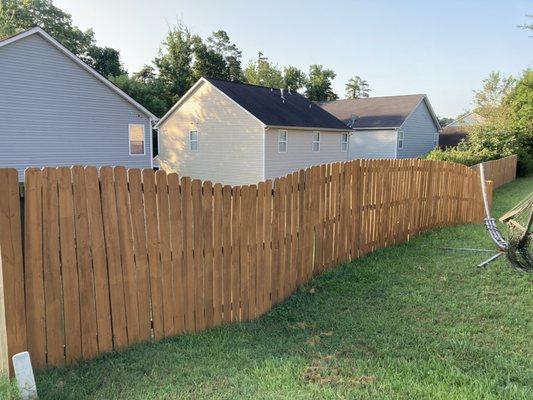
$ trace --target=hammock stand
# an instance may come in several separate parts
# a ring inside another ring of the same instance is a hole
[[[533,254],[530,247],[533,243],[533,193],[501,217],[500,221],[506,223],[509,229],[508,239],[506,240],[501,233],[496,223],[495,219],[491,217],[487,194],[486,184],[483,163],[479,168],[483,200],[485,212],[484,224],[489,235],[496,247],[496,253],[478,265],[478,267],[486,267],[493,261],[505,254],[508,260],[513,267],[524,272],[533,271]],[[494,250],[467,248],[452,248],[446,247],[442,250],[451,250],[477,252],[489,252],[494,253]]]
[[[486,267],[493,261],[505,254],[508,249],[509,245],[507,241],[503,237],[496,224],[495,219],[490,217],[490,210],[488,202],[484,169],[484,165],[482,162],[480,165],[480,176],[482,191],[483,200],[485,211],[486,216],[484,220],[485,225],[488,233],[497,248],[497,253],[492,256],[478,265],[478,267]]]

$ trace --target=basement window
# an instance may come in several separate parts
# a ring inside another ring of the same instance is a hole
[[[130,155],[145,155],[145,136],[144,125],[140,124],[129,124],[128,128],[129,130],[129,151]]]
[[[288,138],[288,134],[286,130],[280,130],[278,134],[278,152],[281,153],[286,153],[287,151]]]
[[[199,140],[198,131],[190,131],[189,134],[189,150],[195,152],[197,152],[199,148]]]
[[[347,152],[348,148],[348,135],[347,133],[343,133],[341,136],[341,151],[343,152]]]
[[[319,152],[320,150],[320,132],[318,131],[314,131],[313,134],[313,152]]]

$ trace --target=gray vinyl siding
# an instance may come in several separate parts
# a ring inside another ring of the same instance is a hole
[[[425,101],[421,101],[421,102],[406,120],[401,128],[404,133],[404,141],[403,148],[397,150],[397,158],[417,158],[425,155],[435,147],[434,140],[438,129],[430,113]]]
[[[288,134],[287,153],[278,153],[278,134],[281,129],[275,128],[270,128],[266,131],[265,140],[265,179],[271,179],[283,176],[295,171],[312,166],[329,163],[346,161],[348,158],[348,152],[341,151],[341,132],[320,130],[320,152],[313,152],[313,130],[309,130],[287,129]]]
[[[397,145],[396,130],[392,129],[387,130],[357,130],[350,135],[349,148],[349,159],[392,159],[396,158],[396,149]]]
[[[21,178],[26,167],[85,165],[102,165],[150,168],[152,158],[150,121],[148,117],[36,33],[0,48],[0,167],[13,167],[18,169]],[[143,124],[145,133],[145,154],[129,156],[128,124]]]

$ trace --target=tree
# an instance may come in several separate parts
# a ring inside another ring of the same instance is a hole
[[[169,108],[192,86],[194,78],[191,65],[193,57],[193,37],[188,29],[180,23],[170,29],[159,53],[154,62],[159,71],[158,79],[161,83],[162,91],[161,95]]]
[[[250,62],[244,71],[244,75],[247,81],[252,84],[278,88],[282,88],[284,84],[282,73],[277,66],[269,62],[267,57],[264,56],[262,52],[258,52],[258,56],[256,61],[250,61]]]
[[[503,99],[513,90],[516,81],[512,76],[506,77],[502,77],[499,72],[491,72],[488,78],[482,80],[483,86],[479,91],[474,91],[474,103],[475,107],[474,111],[487,118],[491,114],[498,111],[498,109],[502,103]]]
[[[242,69],[241,62],[242,54],[235,44],[231,43],[229,36],[225,31],[220,30],[213,33],[207,40],[207,45],[210,50],[213,50],[223,57],[226,63],[226,79],[233,81],[244,81],[245,79]]]
[[[307,79],[305,73],[301,70],[293,66],[289,66],[284,68],[283,73],[283,89],[290,90],[296,92],[305,87]]]
[[[310,101],[329,101],[338,99],[338,97],[332,88],[332,81],[336,76],[333,70],[328,69],[324,69],[322,65],[311,65],[306,86],[306,95]]]
[[[222,54],[206,45],[199,36],[193,36],[193,46],[194,62],[192,68],[195,81],[196,80],[202,77],[209,77],[227,79],[227,64]]]
[[[449,124],[454,121],[454,119],[447,117],[440,117],[439,115],[438,119],[440,126],[443,127],[447,126]]]
[[[444,150],[433,150],[427,158],[464,163],[468,165],[516,154],[518,158],[518,174],[523,175],[533,172],[533,70],[528,68],[503,98],[490,103],[491,110],[482,124],[470,127],[467,139],[460,143],[457,147]],[[490,81],[497,81],[493,77]]]
[[[146,83],[153,82],[156,78],[156,74],[155,69],[154,67],[149,65],[144,65],[139,71],[134,73],[132,77],[141,82]]]
[[[91,46],[88,50],[87,55],[87,63],[102,75],[106,77],[122,75],[126,73],[120,61],[120,56],[119,51],[112,48],[106,47]]]
[[[359,76],[354,76],[356,77],[351,78],[346,85],[346,98],[350,99],[363,98],[368,98],[370,91],[368,83]]]

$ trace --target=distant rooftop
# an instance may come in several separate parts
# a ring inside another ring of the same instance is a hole
[[[405,120],[419,103],[426,97],[424,94],[415,94],[411,95],[391,96],[338,100],[328,102],[320,103],[320,106],[341,120],[349,126],[355,129],[374,128],[397,128],[401,126]]]

